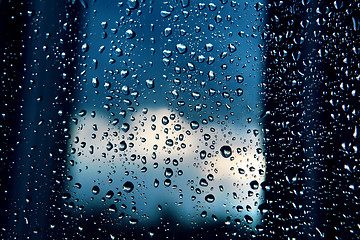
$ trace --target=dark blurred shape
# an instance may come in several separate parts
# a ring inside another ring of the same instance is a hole
[[[264,118],[267,168],[266,176],[268,189],[266,196],[269,210],[265,218],[265,236],[282,236],[287,239],[350,239],[359,237],[358,217],[359,213],[359,161],[357,129],[359,125],[359,40],[359,4],[354,1],[272,1],[267,27],[267,78],[264,84],[265,106],[267,113]]]

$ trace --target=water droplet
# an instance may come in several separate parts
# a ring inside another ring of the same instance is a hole
[[[101,22],[101,27],[104,29],[108,28],[107,27],[107,23],[108,22],[105,21]]]
[[[150,237],[152,238],[154,236],[155,232],[153,227],[150,227],[148,232]]]
[[[97,88],[99,86],[99,82],[97,77],[96,77],[92,79],[92,84],[94,88]]]
[[[107,151],[111,151],[113,147],[113,144],[110,142],[108,142],[106,146]]]
[[[138,0],[128,0],[127,3],[129,8],[132,9],[136,9],[139,5],[139,4]]]
[[[165,125],[167,125],[169,122],[169,118],[167,116],[163,116],[162,120],[162,124]]]
[[[166,176],[164,177],[171,178],[173,175],[173,170],[170,168],[166,168],[165,171],[164,175]]]
[[[208,73],[208,77],[209,81],[211,81],[215,79],[215,74],[211,69]]]
[[[116,208],[115,204],[113,204],[109,206],[109,211],[111,212],[115,212],[116,214],[117,210],[117,206]]]
[[[123,190],[128,193],[130,193],[134,188],[134,186],[132,182],[128,181],[124,183],[123,186]]]
[[[159,185],[159,181],[160,180],[156,179],[154,181],[154,186],[156,189]]]
[[[208,52],[212,51],[213,49],[213,44],[209,43],[208,42],[205,46],[205,50]]]
[[[214,195],[210,194],[209,194],[205,196],[205,200],[210,203],[212,203],[216,200],[215,199]]]
[[[253,222],[253,218],[251,216],[247,215],[245,215],[244,218],[246,222],[246,223],[251,224]]]
[[[207,178],[209,181],[213,181],[214,179],[214,178],[213,174],[209,174],[208,173]]]
[[[127,31],[126,29],[125,36],[127,39],[131,39],[135,37],[135,35],[136,35],[134,31],[130,29],[128,29]]]
[[[191,123],[190,121],[190,126],[192,130],[195,130],[199,128],[199,123],[196,121],[192,121]]]
[[[203,159],[201,160],[205,159],[206,155],[206,151],[204,150],[203,149],[200,153],[200,159]]]
[[[88,51],[89,49],[89,45],[86,43],[84,43],[81,48],[82,49],[82,53],[83,51],[84,53]]]
[[[222,17],[220,15],[216,15],[215,20],[218,24],[219,23],[222,21]]]
[[[165,28],[164,31],[164,35],[167,37],[171,35],[172,34],[172,30],[169,26],[168,28]]]
[[[119,145],[119,150],[121,151],[125,151],[127,147],[127,145],[125,141],[121,141]]]
[[[100,190],[101,189],[97,186],[94,186],[92,189],[92,193],[95,195],[99,194]]]
[[[171,180],[170,179],[166,179],[164,182],[164,185],[167,187],[171,186]]]
[[[160,14],[163,18],[169,17],[171,14],[171,12],[167,11],[161,11]]]
[[[149,89],[153,89],[155,87],[154,80],[152,79],[147,79],[146,81],[146,85]]]
[[[201,217],[205,218],[207,216],[207,212],[205,211],[204,210],[201,214]]]
[[[167,139],[165,142],[166,145],[169,146],[173,146],[174,143],[172,139]]]
[[[211,11],[215,11],[217,8],[217,6],[213,3],[209,3],[209,10]]]
[[[106,198],[110,199],[114,196],[114,192],[110,190],[110,192],[109,190],[106,194]]]
[[[129,222],[131,225],[136,225],[138,222],[138,220],[136,219],[131,218],[130,217]]]
[[[233,44],[229,44],[228,47],[229,51],[232,53],[236,51],[236,46]]]
[[[129,71],[127,69],[123,69],[122,71],[121,69],[120,75],[123,79],[124,78],[128,76],[129,75]]]
[[[122,49],[118,48],[116,48],[115,53],[117,57],[119,57],[123,55],[123,53]]]
[[[226,145],[222,146],[220,149],[221,155],[225,158],[229,158],[232,154],[232,150],[230,146]]]
[[[238,83],[242,83],[244,81],[244,77],[240,75],[238,75],[235,77]]]
[[[183,44],[177,44],[176,46],[176,50],[181,54],[182,54],[186,53],[187,49],[187,47]]]
[[[203,187],[204,187],[208,186],[208,182],[205,180],[207,179],[201,178],[199,182],[199,185]]]
[[[130,128],[130,125],[127,123],[123,123],[121,127],[121,130],[126,133]]]
[[[250,182],[250,187],[254,190],[258,189],[259,187],[259,183],[255,180],[254,180]]]
[[[236,93],[239,97],[243,95],[244,92],[245,91],[240,88],[238,88],[237,90],[236,88]]]

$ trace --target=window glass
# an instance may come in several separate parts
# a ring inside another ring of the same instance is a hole
[[[271,1],[189,0],[69,0],[65,1],[21,0],[0,0],[0,66],[1,71],[0,172],[1,239],[359,239],[359,154],[358,150],[359,106],[359,28],[360,4],[355,0],[342,1],[308,0]]]

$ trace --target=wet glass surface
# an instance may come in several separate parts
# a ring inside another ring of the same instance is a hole
[[[1,131],[0,165],[1,183],[1,238],[6,239],[351,239],[358,239],[360,228],[357,220],[359,201],[358,133],[359,119],[359,4],[355,1],[208,1],[180,0],[166,1],[140,0],[4,1],[0,2],[1,19],[0,38],[2,98],[0,127]]]

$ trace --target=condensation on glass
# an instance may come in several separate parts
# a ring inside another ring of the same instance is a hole
[[[263,202],[263,192],[260,186],[265,176],[265,162],[262,152],[262,134],[259,117],[261,109],[259,86],[264,68],[262,60],[260,30],[263,26],[263,17],[253,4],[245,4],[226,2],[207,3],[194,1],[158,2],[127,1],[123,3],[110,3],[95,2],[85,9],[81,19],[82,33],[80,37],[81,50],[78,69],[79,81],[77,88],[80,101],[74,104],[73,122],[69,126],[72,137],[69,141],[69,176],[72,180],[67,182],[67,193],[71,196],[66,202],[82,209],[77,214],[90,215],[100,212],[111,212],[104,217],[119,225],[136,225],[135,229],[156,235],[158,226],[171,223],[176,225],[174,231],[216,227],[219,222],[228,226],[234,234],[248,233],[261,225],[262,217],[258,209]]]
[[[327,239],[359,239],[359,159],[358,148],[359,106],[359,28],[360,4],[354,0],[344,1],[305,0],[299,1],[159,0],[108,0],[26,1],[0,0],[1,91],[3,98],[1,108],[0,184],[2,213],[0,237],[4,239]]]

